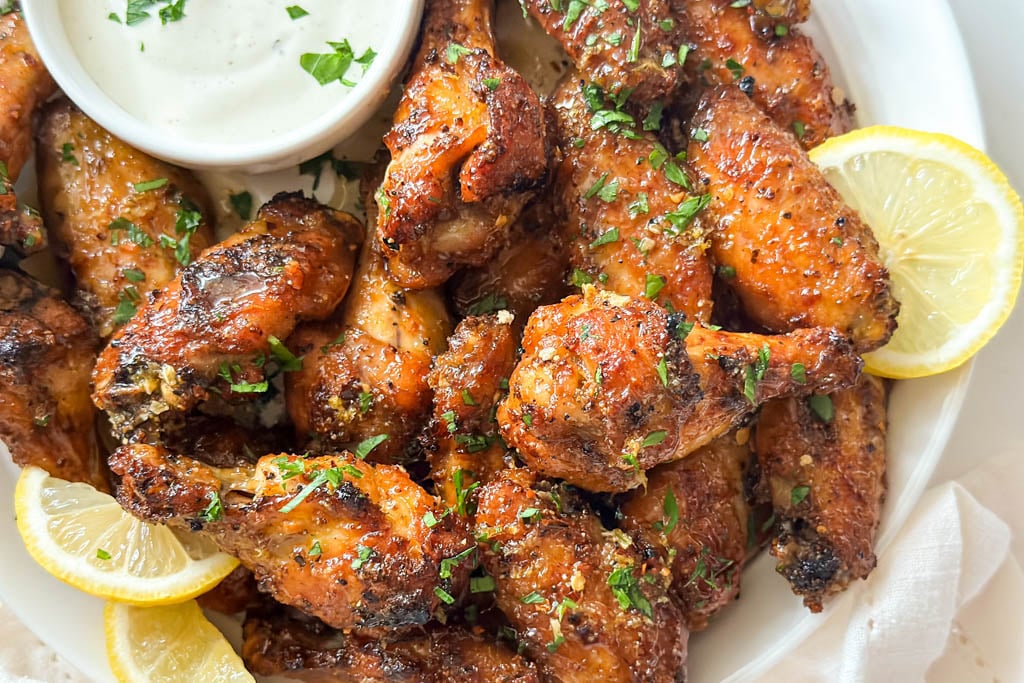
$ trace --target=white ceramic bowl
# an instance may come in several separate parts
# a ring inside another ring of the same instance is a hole
[[[386,2],[390,15],[388,32],[383,42],[373,45],[378,53],[371,66],[356,86],[331,109],[309,122],[283,135],[229,144],[214,144],[193,140],[147,123],[126,111],[101,89],[83,67],[67,35],[58,0],[21,0],[23,13],[35,44],[47,68],[64,91],[85,113],[116,136],[133,146],[172,163],[191,168],[224,171],[243,170],[249,173],[261,173],[291,166],[321,154],[360,129],[385,99],[394,81],[403,68],[417,35],[423,9],[423,0],[399,0]]]

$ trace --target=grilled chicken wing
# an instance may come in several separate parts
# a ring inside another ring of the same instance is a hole
[[[376,197],[379,210],[378,236],[386,247],[391,277],[404,286],[417,288],[441,284],[461,266],[484,264],[506,240],[508,230],[530,196],[530,191],[541,183],[547,169],[546,123],[540,101],[525,80],[496,57],[491,21],[492,0],[428,0],[420,46],[391,130],[383,139],[393,157]]]
[[[555,94],[554,103],[558,114],[561,156],[554,193],[565,217],[562,222],[574,266],[588,274],[591,281],[598,278],[611,290],[633,296],[645,295],[687,315],[690,320],[706,322],[711,314],[712,267],[705,253],[708,245],[700,223],[694,221],[707,199],[689,192],[690,180],[680,166],[670,158],[651,133],[642,132],[637,124],[627,131],[615,126],[631,126],[627,121],[599,127],[600,117],[613,111],[628,117],[608,102],[600,91],[578,80],[566,80]]]
[[[0,270],[0,439],[8,446],[15,464],[38,466],[58,478],[89,483],[101,490],[108,490],[94,430],[94,411],[89,398],[90,373],[98,348],[95,334],[77,312],[60,299],[58,293],[24,276],[8,270]]]
[[[643,551],[656,554],[664,559],[672,570],[672,589],[683,612],[687,627],[691,632],[705,629],[711,617],[739,595],[741,566],[748,553],[748,506],[744,493],[744,481],[750,456],[748,428],[723,436],[684,459],[657,467],[648,473],[647,487],[630,492],[620,505],[622,516],[621,528],[637,541]]]
[[[866,578],[877,562],[872,548],[886,490],[886,391],[882,380],[865,374],[855,387],[813,401],[792,399],[765,404],[756,429],[755,446],[762,473],[762,497],[773,504],[778,532],[770,551],[779,559],[778,569],[813,612],[819,612],[825,599],[844,590],[852,580]]]
[[[523,341],[523,354],[510,379],[510,393],[497,412],[503,438],[532,469],[592,491],[625,491],[645,483],[645,470],[685,456],[739,424],[769,398],[833,390],[853,384],[862,365],[845,340],[831,330],[811,329],[776,337],[715,331],[691,324],[646,299],[625,297],[587,287],[583,296],[570,297],[559,304],[538,309],[528,322]],[[795,365],[802,367],[798,380],[792,376]]]
[[[249,671],[265,676],[280,674],[311,683],[529,683],[540,682],[535,666],[520,656],[489,639],[453,624],[421,634],[382,640],[368,638],[355,633],[347,634],[329,627],[298,612],[277,607],[265,607],[248,611],[243,628],[242,655]]]
[[[39,194],[41,209],[59,258],[68,263],[81,295],[101,336],[108,337],[132,316],[145,297],[174,279],[178,271],[213,242],[210,220],[213,214],[207,193],[191,173],[155,159],[126,145],[98,126],[68,100],[62,99],[49,103],[41,112],[36,133]]]
[[[630,92],[636,101],[647,103],[670,95],[680,82],[681,72],[677,54],[680,44],[679,29],[669,0],[641,0],[632,3],[617,1],[599,3],[567,2],[556,0],[520,0],[524,11],[537,20],[548,33],[558,40],[587,80],[612,93]]]
[[[889,274],[879,258],[878,246],[869,228],[845,202],[798,146],[793,136],[774,125],[754,104],[735,87],[724,87],[707,92],[692,125],[706,132],[707,141],[691,140],[688,153],[692,165],[699,173],[713,199],[704,213],[709,225],[713,257],[730,275],[727,282],[737,293],[749,317],[774,332],[814,326],[834,327],[852,339],[859,352],[883,346],[895,329],[899,305],[890,292]]]
[[[288,341],[291,350],[305,356],[301,371],[286,375],[286,395],[289,412],[300,440],[310,439],[309,448],[318,451],[354,446],[364,440],[385,435],[387,439],[375,447],[370,456],[373,462],[396,463],[411,460],[420,452],[417,436],[430,418],[431,392],[426,379],[433,355],[441,351],[452,326],[443,299],[435,289],[405,290],[388,280],[384,263],[375,240],[365,241],[359,266],[340,321],[302,325]]]
[[[437,493],[447,506],[457,508],[464,491],[477,482],[485,483],[506,466],[506,449],[498,434],[495,409],[506,392],[507,382],[516,363],[517,339],[512,324],[512,315],[503,311],[495,315],[469,317],[461,322],[450,339],[448,350],[437,357],[428,381],[434,393],[434,402],[430,452],[431,474]]]
[[[47,237],[40,216],[32,210],[19,208],[12,186],[32,151],[32,112],[56,91],[56,86],[38,56],[16,2],[8,5],[7,12],[0,17],[0,164],[0,245],[9,246],[24,255],[43,250],[47,244]]]
[[[784,3],[770,2],[739,8],[728,0],[672,0],[677,9],[686,41],[694,47],[693,63],[700,64],[700,71],[706,80],[719,83],[737,83],[782,129],[795,132],[808,150],[829,137],[850,131],[852,108],[840,90],[833,86],[828,67],[810,39],[792,25],[806,19],[808,2]]]
[[[668,682],[685,680],[687,634],[680,612],[667,595],[667,571],[660,565],[649,566],[627,537],[610,534],[569,488],[535,488],[533,475],[526,470],[508,470],[480,490],[475,526],[481,549],[481,562],[494,579],[496,603],[508,618],[521,646],[547,677],[559,682],[625,681]]]
[[[118,331],[100,357],[94,372],[94,403],[108,413],[115,432],[127,439],[139,428],[163,430],[202,402],[218,395],[230,400],[245,400],[266,391],[265,360],[273,355],[270,338],[285,339],[299,321],[327,318],[344,296],[350,283],[356,247],[363,233],[356,219],[295,195],[279,195],[260,210],[257,219],[236,235],[208,250],[142,305],[138,313]]]
[[[261,604],[264,598],[260,594],[253,573],[245,567],[240,565],[211,590],[197,597],[197,601],[203,609],[207,609],[230,615],[238,613]]]
[[[110,458],[111,469],[123,478],[117,496],[123,507],[144,520],[202,529],[226,552],[236,555],[255,574],[261,588],[283,603],[295,606],[337,628],[375,628],[398,629],[423,624],[464,592],[475,554],[472,538],[449,516],[429,527],[423,518],[429,512],[437,512],[436,501],[410,479],[402,468],[388,465],[373,466],[348,453],[310,458],[290,455],[264,456],[255,467],[215,470],[187,457],[175,457],[161,447],[138,444],[119,448]]]

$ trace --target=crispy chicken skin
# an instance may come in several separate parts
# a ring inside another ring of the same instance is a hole
[[[89,483],[101,490],[108,490],[94,430],[94,411],[89,398],[89,380],[98,345],[95,334],[77,312],[60,299],[58,293],[27,277],[8,270],[0,270],[0,439],[8,446],[14,462],[22,466],[35,465],[62,479]]]
[[[443,629],[431,628],[425,633],[381,640],[366,637],[356,633],[346,634],[295,611],[273,606],[247,612],[243,630],[242,656],[249,670],[261,676],[282,675],[309,683],[522,683],[540,683],[535,665],[485,636],[476,635],[458,625],[450,624]]]
[[[868,227],[811,162],[791,134],[778,128],[737,87],[711,89],[704,97],[692,126],[706,131],[708,141],[691,140],[687,155],[713,198],[703,216],[708,220],[713,256],[719,267],[731,269],[728,281],[753,321],[771,330],[783,332],[802,327],[833,327],[851,338],[862,353],[885,344],[895,329],[899,305],[890,291],[889,274],[879,258],[878,245]]]
[[[238,557],[255,574],[261,589],[282,603],[292,605],[336,628],[400,629],[425,624],[435,612],[443,609],[442,594],[458,598],[464,592],[473,563],[473,540],[451,515],[429,528],[423,518],[428,511],[438,512],[435,499],[411,480],[402,467],[369,464],[348,453],[308,458],[293,455],[263,456],[255,467],[217,470],[186,457],[175,457],[161,447],[136,444],[119,448],[110,458],[111,469],[123,478],[117,495],[122,506],[144,520],[202,529],[226,552]],[[219,500],[222,512],[210,513],[210,505]],[[442,560],[460,556],[442,567]]]
[[[751,6],[736,9],[729,0],[673,0],[686,41],[694,47],[693,64],[701,65],[700,72],[707,81],[726,84],[736,81],[775,122],[779,127],[799,134],[801,142],[808,150],[829,137],[847,132],[852,128],[851,115],[852,107],[832,82],[828,67],[810,39],[792,25],[806,19],[807,3],[762,3],[763,9]],[[781,36],[778,26],[786,26]],[[777,10],[779,18],[771,16]]]
[[[487,483],[497,472],[507,467],[505,447],[498,434],[495,409],[507,391],[507,380],[515,366],[517,354],[517,336],[514,331],[512,315],[502,310],[498,314],[465,318],[458,326],[450,339],[448,350],[436,358],[428,380],[434,394],[433,417],[429,438],[431,474],[437,494],[448,507],[457,507],[460,493],[477,482]]]
[[[593,82],[612,94],[631,90],[633,100],[645,103],[671,95],[679,83],[682,73],[676,57],[680,42],[678,26],[669,0],[639,0],[633,8],[618,0],[604,3],[581,3],[552,0],[520,0],[524,11],[538,21],[545,31],[558,40],[588,82]]]
[[[523,354],[510,379],[510,393],[497,412],[502,435],[530,468],[549,477],[559,477],[590,491],[619,492],[644,484],[646,469],[683,457],[720,436],[750,416],[763,401],[777,397],[833,390],[853,384],[862,364],[842,337],[825,329],[803,330],[777,337],[716,331],[688,324],[680,314],[671,314],[647,299],[622,297],[587,286],[583,294],[537,310],[528,322],[522,344]],[[806,378],[800,383],[790,375],[794,362],[805,366]]]
[[[36,134],[39,196],[42,212],[58,257],[69,265],[77,286],[101,336],[108,337],[127,319],[146,295],[173,280],[182,266],[187,265],[214,241],[210,221],[213,214],[207,192],[188,171],[164,163],[134,149],[107,133],[65,98],[48,103],[39,116]],[[154,189],[136,189],[141,184],[164,179],[166,183]]]
[[[825,599],[844,590],[852,580],[866,578],[876,564],[873,546],[886,490],[886,390],[883,380],[864,374],[856,387],[830,395],[834,416],[820,409],[816,412],[806,400],[789,399],[766,404],[756,428],[755,447],[762,474],[761,497],[774,505],[777,533],[770,550],[779,560],[777,571],[789,581],[794,592],[804,597],[804,604],[814,612],[820,612]],[[833,418],[827,423],[820,415]]]
[[[748,506],[744,493],[744,480],[750,456],[749,429],[743,429],[719,438],[684,459],[662,465],[649,472],[647,486],[630,492],[620,505],[622,516],[621,528],[637,541],[642,551],[657,554],[671,567],[673,592],[683,612],[687,627],[691,632],[705,630],[710,618],[739,595],[741,566],[748,553]]]
[[[482,563],[496,582],[495,599],[516,633],[520,645],[548,679],[565,683],[601,681],[682,682],[685,678],[687,633],[679,610],[667,595],[667,571],[659,564],[649,565],[625,536],[619,538],[605,529],[595,514],[586,508],[570,489],[540,484],[535,488],[534,476],[526,470],[508,470],[480,489],[475,522]]]
[[[586,84],[576,78],[564,81],[553,98],[559,121],[559,144],[562,156],[556,174],[555,201],[564,214],[562,223],[573,266],[587,273],[593,281],[601,277],[608,289],[633,296],[648,295],[698,321],[707,322],[711,313],[712,266],[706,255],[707,242],[700,222],[694,220],[705,200],[687,191],[679,182],[690,183],[684,172],[649,132],[632,131],[630,137],[607,126],[595,128],[596,110],[615,110],[596,90],[585,92]]]
[[[165,429],[214,394],[237,401],[258,396],[265,374],[264,361],[272,356],[269,338],[286,339],[299,321],[326,318],[342,300],[349,286],[362,230],[356,219],[296,195],[281,194],[274,198],[244,230],[201,254],[180,275],[140,305],[138,313],[118,331],[101,354],[93,375],[95,404],[107,412],[115,432],[127,439],[139,428]]]
[[[386,248],[391,276],[404,287],[417,288],[441,284],[461,266],[484,264],[506,240],[508,230],[547,171],[547,141],[545,117],[540,100],[523,78],[497,58],[491,24],[493,0],[429,0],[426,5],[421,44],[390,131],[383,139],[393,157],[375,200],[380,211],[377,223],[378,236]]]
[[[420,452],[417,437],[429,418],[432,394],[426,380],[433,355],[442,350],[452,325],[442,297],[434,289],[404,290],[388,279],[379,245],[372,239],[364,243],[358,269],[339,321],[302,325],[288,341],[291,351],[304,356],[302,371],[286,374],[286,402],[299,439],[315,452],[352,446],[370,437],[388,435],[369,455],[372,462],[397,463],[413,460]]]

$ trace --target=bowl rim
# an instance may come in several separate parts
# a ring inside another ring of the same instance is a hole
[[[404,68],[418,33],[425,0],[395,0],[391,2],[389,27],[381,44],[373,46],[378,55],[360,80],[335,106],[287,133],[254,142],[218,143],[195,141],[145,122],[125,110],[100,88],[82,65],[67,35],[60,9],[60,0],[21,0],[22,13],[41,59],[63,92],[90,118],[130,145],[169,162],[191,168],[228,171],[266,172],[297,164],[327,151],[362,127],[383,102],[397,77]]]

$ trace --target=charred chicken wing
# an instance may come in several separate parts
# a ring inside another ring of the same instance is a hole
[[[254,572],[261,589],[283,603],[292,605],[337,628],[400,629],[423,624],[462,595],[475,560],[475,545],[466,531],[457,528],[455,517],[448,516],[429,527],[423,516],[436,511],[436,502],[399,467],[367,463],[348,453],[310,458],[292,455],[264,456],[255,467],[218,470],[186,457],[175,457],[161,447],[138,444],[119,448],[110,458],[111,469],[123,478],[117,496],[123,507],[145,520],[204,530],[225,551],[236,556]]]
[[[726,280],[739,297],[748,316],[770,330],[783,332],[802,327],[833,327],[851,338],[861,353],[884,345],[895,329],[899,305],[890,291],[889,274],[879,258],[878,245],[870,230],[807,157],[791,134],[779,128],[736,87],[723,87],[707,92],[692,125],[705,133],[691,141],[687,154],[712,198],[703,216],[709,220],[712,254],[721,271],[729,272]]]
[[[403,286],[417,288],[441,284],[460,267],[485,263],[505,241],[508,230],[548,169],[545,118],[538,98],[523,78],[497,58],[491,24],[492,0],[429,0],[426,6],[421,44],[390,132],[383,139],[393,157],[376,197],[379,214],[376,230],[386,250],[392,277]]]

